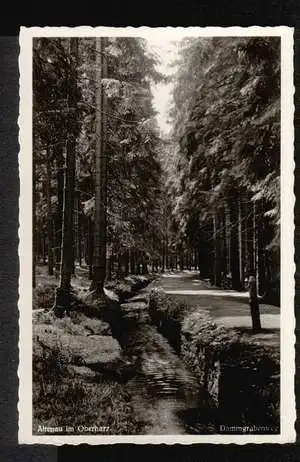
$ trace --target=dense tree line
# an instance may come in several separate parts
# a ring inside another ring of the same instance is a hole
[[[276,38],[260,37],[233,38],[229,37],[187,39],[182,43],[175,82],[172,115],[174,126],[172,144],[167,155],[173,159],[167,167],[168,175],[168,193],[171,200],[177,239],[177,246],[180,250],[181,258],[189,261],[192,252],[194,265],[198,267],[202,276],[209,278],[216,286],[226,285],[235,289],[243,289],[250,274],[257,274],[259,294],[269,293],[279,282],[280,148],[280,40]]]
[[[34,243],[33,260],[34,270],[37,262],[43,262],[48,265],[49,274],[60,270],[62,293],[69,293],[71,275],[75,270],[75,262],[89,265],[91,278],[101,289],[105,278],[147,271],[154,248],[159,239],[159,210],[157,206],[161,188],[161,171],[158,155],[161,146],[152,105],[151,82],[160,80],[162,76],[155,70],[155,59],[147,52],[144,40],[132,38],[52,38],[34,39],[33,68],[34,108],[33,133],[33,149]]]

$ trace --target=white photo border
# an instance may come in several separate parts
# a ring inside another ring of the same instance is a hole
[[[44,444],[57,445],[70,444],[74,445],[83,444],[97,445],[102,444],[132,443],[141,444],[178,444],[208,443],[225,444],[272,443],[294,443],[296,438],[295,424],[296,414],[294,381],[295,369],[295,327],[294,304],[295,283],[294,278],[295,269],[294,254],[294,133],[293,120],[294,116],[293,53],[293,37],[294,29],[286,26],[270,27],[191,27],[94,27],[85,26],[75,27],[22,27],[20,29],[19,41],[20,45],[19,66],[20,75],[19,140],[20,147],[19,156],[20,195],[19,202],[19,257],[20,265],[19,288],[19,365],[18,369],[19,383],[19,429],[18,438],[20,444]],[[99,36],[153,37],[153,34],[175,39],[192,36],[272,36],[281,38],[281,251],[281,271],[280,350],[281,354],[280,405],[280,434],[276,435],[219,435],[145,435],[139,436],[111,435],[32,435],[32,428],[32,38],[37,37],[94,37]]]

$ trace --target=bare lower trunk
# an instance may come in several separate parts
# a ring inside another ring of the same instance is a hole
[[[87,243],[87,263],[89,267],[89,279],[92,280],[92,271],[93,251],[93,225],[91,217],[88,217],[88,224]]]
[[[51,150],[47,149],[46,154],[46,188],[47,210],[47,226],[48,248],[48,274],[53,276],[53,228],[52,215],[51,192],[51,174],[50,155],[50,151]]]
[[[57,194],[57,204],[55,218],[55,266],[57,271],[61,270],[60,269],[61,259],[62,231],[62,222],[63,200],[64,178],[64,170],[63,165],[64,161],[63,156],[63,151],[60,145],[56,152],[56,157],[57,169],[56,178],[57,186],[56,184]]]
[[[240,284],[240,288],[244,290],[244,273],[243,260],[244,256],[243,255],[242,234],[242,222],[243,224],[242,218],[243,214],[242,213],[242,204],[240,198],[238,200],[238,240],[239,260],[239,264]]]
[[[230,262],[232,278],[232,288],[237,290],[241,290],[241,282],[239,260],[239,247],[238,224],[238,205],[235,197],[231,199],[230,208],[230,226],[231,224],[230,233],[230,247],[231,249]]]
[[[252,321],[252,329],[254,333],[259,332],[261,329],[260,315],[258,298],[257,295],[257,287],[256,278],[253,274],[249,278],[249,295],[250,309]]]
[[[37,240],[36,219],[36,172],[35,155],[33,155],[33,162],[32,160],[33,166],[32,165],[33,171],[33,185],[32,206],[32,287],[35,288],[36,286],[36,266],[37,244]]]
[[[65,309],[68,310],[70,305],[70,295],[71,277],[73,269],[73,229],[74,207],[75,175],[75,156],[76,142],[74,134],[72,133],[73,123],[73,118],[70,114],[68,120],[69,126],[68,135],[66,143],[66,153],[64,179],[63,212],[62,240],[61,257],[61,262],[60,283],[56,293],[55,312],[58,316],[62,315]],[[74,99],[74,83],[70,80],[68,90],[68,107],[74,111],[76,102]],[[70,38],[70,51],[76,60],[78,49],[78,38]]]
[[[94,245],[93,270],[93,278],[91,286],[91,290],[98,296],[103,296],[104,283],[106,275],[106,236],[107,214],[106,208],[107,196],[107,190],[106,186],[107,180],[107,170],[106,145],[104,137],[106,136],[106,115],[105,111],[107,106],[105,92],[101,81],[107,77],[106,67],[107,65],[105,55],[104,57],[106,39],[103,36],[96,38],[96,83],[97,87],[96,94],[96,161],[95,184],[95,210]]]
[[[217,287],[221,285],[221,257],[220,252],[221,254],[220,241],[219,219],[219,215],[216,211],[213,216],[213,224],[214,246],[214,283]]]

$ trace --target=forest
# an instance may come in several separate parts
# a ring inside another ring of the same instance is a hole
[[[58,276],[55,306],[66,307],[70,294],[72,277],[79,267],[86,268],[91,290],[101,298],[105,282],[132,274],[142,274],[189,269],[196,270],[214,286],[243,291],[251,274],[257,278],[258,293],[273,303],[279,303],[280,257],[280,39],[272,37],[197,37],[183,39],[178,45],[178,56],[172,78],[157,71],[158,58],[148,50],[146,39],[131,37],[66,38],[33,38],[33,288],[38,277],[37,268],[44,264],[49,274]],[[172,101],[169,117],[172,128],[168,135],[162,134],[156,119],[151,85],[172,80]]]

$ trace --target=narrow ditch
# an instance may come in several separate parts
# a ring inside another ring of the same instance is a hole
[[[113,334],[120,342],[124,363],[128,365],[128,370],[124,372],[125,381],[132,394],[132,403],[136,417],[143,421],[145,434],[198,434],[217,433],[215,419],[208,410],[208,404],[203,388],[201,388],[195,375],[189,370],[184,362],[171,346],[167,340],[150,321],[146,300],[141,296],[121,305],[119,310],[115,310],[115,316],[111,323]]]

